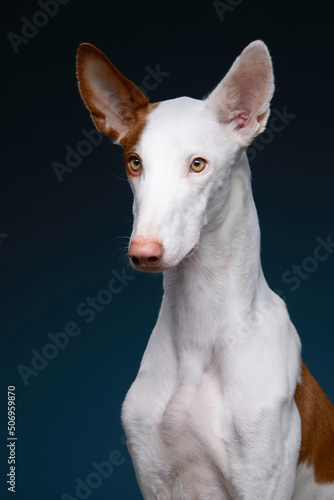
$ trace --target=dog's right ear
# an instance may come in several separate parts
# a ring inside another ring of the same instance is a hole
[[[123,76],[100,50],[90,44],[84,43],[80,45],[77,56],[77,74],[79,89],[83,100],[90,112],[97,129],[111,138],[118,143],[122,136],[128,132],[129,127],[135,123],[137,118],[138,110],[148,106],[148,100],[135,84]]]

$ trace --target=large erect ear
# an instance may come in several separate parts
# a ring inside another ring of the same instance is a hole
[[[254,41],[246,47],[236,60],[227,74],[206,100],[207,106],[216,111],[219,121],[227,126],[228,133],[243,147],[249,145],[253,138],[264,130],[269,114],[269,106],[274,90],[274,80],[271,60],[269,52],[265,44],[261,41]]]
[[[91,44],[84,43],[79,46],[77,58],[77,75],[79,88],[82,98],[90,112],[97,129],[112,138],[115,142],[119,142],[121,138],[136,121],[138,112],[142,108],[148,106],[148,100],[136,86],[135,84],[122,75],[102,52]]]

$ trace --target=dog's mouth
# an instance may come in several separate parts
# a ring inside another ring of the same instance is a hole
[[[176,266],[164,265],[163,263],[159,263],[155,264],[151,263],[148,265],[140,263],[136,258],[130,258],[130,262],[132,267],[137,270],[142,272],[151,273],[160,273],[164,271],[172,268]]]
[[[193,250],[190,250],[186,256],[187,259],[189,257],[195,252],[197,245],[196,243],[195,246],[191,249]]]

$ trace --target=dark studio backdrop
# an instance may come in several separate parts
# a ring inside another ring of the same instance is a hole
[[[2,110],[0,258],[1,268],[1,297],[0,497],[21,500],[116,499],[137,500],[141,498],[127,450],[120,421],[120,405],[137,372],[148,338],[157,318],[162,292],[161,277],[132,274],[124,256],[126,239],[131,230],[131,192],[125,180],[121,148],[92,132],[94,127],[78,93],[75,76],[75,57],[79,42],[91,42],[105,52],[118,69],[147,92],[153,102],[185,95],[201,99],[218,83],[242,49],[254,39],[263,39],[271,50],[276,78],[276,90],[267,131],[250,149],[254,195],[259,214],[262,236],[262,263],[269,285],[284,297],[303,344],[303,360],[334,402],[333,334],[334,262],[333,194],[334,172],[332,157],[333,133],[333,52],[332,7],[330,2],[276,2],[245,0],[169,2],[118,2],[66,0],[15,0],[2,8]],[[16,410],[15,450],[8,445],[7,416],[7,386],[15,386]],[[16,494],[7,492],[10,452],[15,453]],[[113,293],[106,291],[111,280]]]

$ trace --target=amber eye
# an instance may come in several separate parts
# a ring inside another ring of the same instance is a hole
[[[138,157],[133,157],[129,159],[128,164],[131,170],[135,172],[138,172],[141,168],[141,163]]]
[[[197,173],[203,171],[206,166],[206,162],[204,159],[200,158],[195,158],[192,162],[190,166],[191,170]]]

